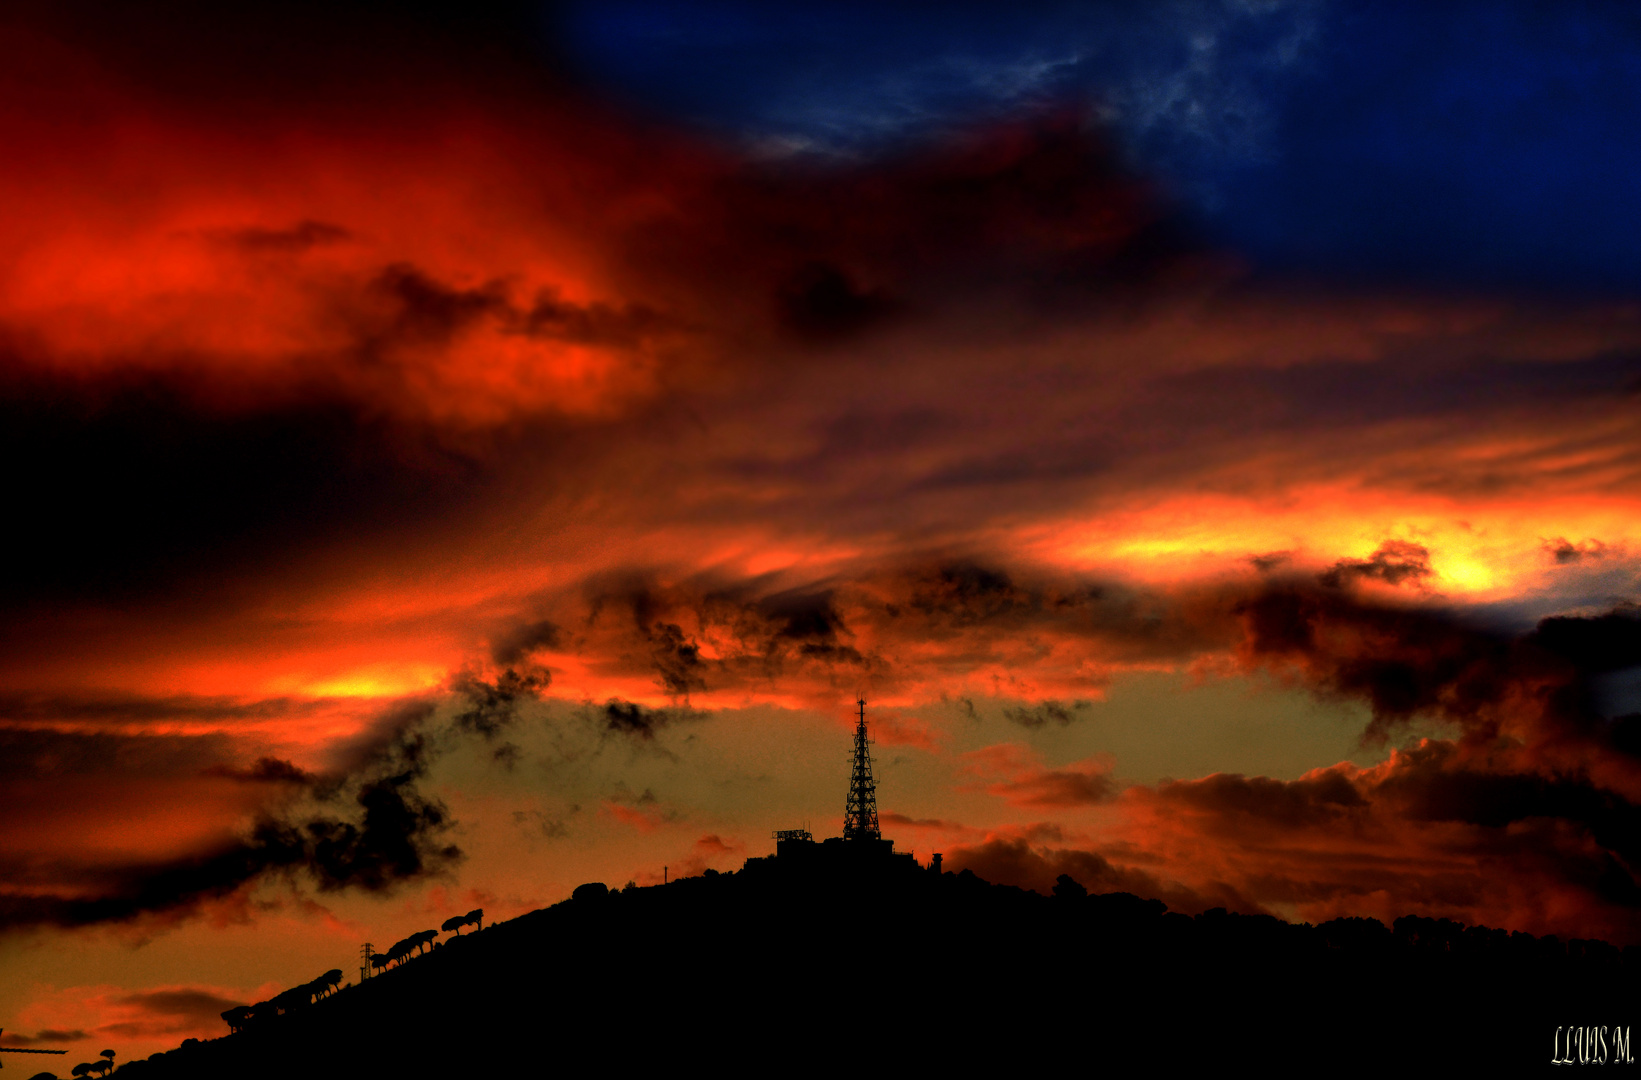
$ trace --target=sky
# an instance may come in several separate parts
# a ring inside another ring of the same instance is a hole
[[[1641,17],[1619,4],[1108,3],[1104,4],[214,4],[177,0],[118,13],[78,4],[12,4],[0,18],[0,421],[11,509],[0,604],[0,1006],[5,1044],[135,1057],[225,1032],[219,1011],[268,996],[478,906],[494,921],[562,900],[582,881],[646,885],[771,853],[773,829],[841,830],[855,699],[867,700],[883,832],[920,859],[1041,891],[1066,872],[1089,888],[1305,921],[1412,914],[1641,945],[1641,442],[1634,419],[1641,380]]]

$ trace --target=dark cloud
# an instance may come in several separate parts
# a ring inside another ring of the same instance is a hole
[[[1077,713],[1089,711],[1092,707],[1092,702],[1084,700],[1073,701],[1068,705],[1058,700],[1047,700],[1036,704],[1018,707],[1004,707],[1003,716],[1011,722],[1030,729],[1039,729],[1051,723],[1061,727],[1068,726],[1078,718]]]
[[[1405,582],[1418,582],[1432,575],[1428,549],[1416,543],[1390,540],[1381,544],[1368,560],[1341,559],[1318,578],[1324,585],[1337,588],[1353,581],[1372,579],[1382,581],[1390,585],[1399,585]]]
[[[1040,287],[1057,280],[1085,287],[1098,279],[1108,285],[1149,279],[1180,254],[1178,245],[1168,240],[1159,204],[1145,186],[1122,171],[1096,128],[1076,112],[1046,113],[990,131],[868,176],[843,178],[844,190],[833,193],[835,212],[819,220],[835,230],[834,249],[867,256],[874,267],[915,266],[938,280],[976,273],[992,277],[1030,265]]]
[[[1116,785],[1111,774],[1113,762],[1107,754],[1055,768],[1041,766],[1028,750],[1018,745],[1002,744],[982,748],[965,755],[964,771],[980,781],[966,788],[984,790],[1017,806],[1062,809],[1092,805],[1105,801],[1115,793]]]
[[[1418,715],[1457,723],[1470,741],[1485,742],[1505,734],[1547,754],[1556,745],[1589,764],[1615,748],[1616,722],[1600,713],[1594,677],[1641,664],[1641,620],[1629,606],[1599,616],[1546,618],[1528,634],[1515,634],[1474,624],[1441,607],[1382,604],[1336,590],[1289,582],[1265,589],[1233,605],[1245,628],[1242,650],[1251,662],[1294,672],[1320,694],[1363,699],[1374,714],[1363,740],[1380,744]]]
[[[511,310],[508,285],[500,280],[469,288],[461,288],[439,281],[411,264],[396,264],[385,268],[370,286],[369,290],[386,301],[391,313],[386,324],[367,338],[367,350],[373,352],[399,344],[426,345],[445,345],[460,332],[486,319],[506,314]]]
[[[1036,770],[988,785],[987,790],[999,795],[1020,806],[1066,809],[1097,804],[1110,798],[1115,793],[1115,784],[1107,772],[1070,769],[1044,769]]]
[[[882,291],[860,287],[841,269],[827,262],[810,262],[793,273],[778,288],[776,300],[780,321],[797,336],[824,342],[846,338],[870,327],[893,313],[898,305]]]
[[[1362,700],[1373,713],[1364,741],[1380,745],[1418,718],[1451,721],[1477,741],[1499,737],[1610,748],[1626,728],[1600,712],[1596,676],[1641,665],[1641,620],[1626,608],[1597,617],[1551,618],[1527,635],[1475,622],[1420,588],[1399,599],[1361,585],[1418,582],[1429,573],[1427,552],[1415,545],[1386,543],[1368,559],[1340,560],[1318,577],[1273,570],[1248,579],[1161,590],[1140,590],[1032,567],[949,561],[840,574],[821,587],[796,587],[773,579],[725,580],[708,576],[613,590],[594,584],[587,594],[561,596],[553,622],[584,627],[569,646],[623,672],[647,672],[673,696],[761,684],[779,678],[832,687],[863,678],[880,687],[930,681],[938,693],[952,676],[1005,670],[1029,655],[1041,681],[1059,677],[1066,689],[1099,687],[1090,665],[1154,662],[1187,663],[1209,654],[1233,654],[1248,668],[1276,671],[1324,697]],[[1036,703],[1009,705],[1006,718],[1026,728],[1071,724],[1089,706],[1085,698],[1044,695]]]
[[[78,1042],[92,1037],[92,1032],[84,1031],[78,1027],[67,1029],[60,1027],[44,1027],[29,1037],[14,1031],[5,1032],[5,1036],[0,1036],[0,1046],[38,1046],[43,1042]],[[43,1075],[53,1075],[53,1073],[43,1073]]]
[[[1351,810],[1366,806],[1366,802],[1347,778],[1330,771],[1296,781],[1279,781],[1264,777],[1246,777],[1234,774],[1215,774],[1200,780],[1162,783],[1157,790],[1158,799],[1182,802],[1223,818],[1246,815],[1285,827],[1320,826],[1339,822]]]
[[[940,819],[915,819],[903,814],[895,812],[885,812],[880,815],[881,825],[947,831],[963,831],[965,827],[958,823]]]
[[[658,730],[680,719],[698,715],[686,709],[652,709],[639,704],[618,699],[610,699],[599,710],[598,715],[605,731],[634,737],[646,741],[653,740]]]
[[[556,817],[539,810],[521,810],[512,812],[512,818],[515,824],[521,826],[529,826],[543,837],[549,839],[560,839],[568,835],[570,819],[580,812],[580,804],[572,804],[563,816]]]
[[[253,783],[280,783],[302,785],[314,784],[317,779],[315,775],[296,766],[287,760],[265,756],[260,758],[250,768],[238,768],[230,766],[215,766],[205,771],[206,775],[218,776]]]
[[[41,1029],[32,1037],[13,1032],[7,1032],[3,1037],[3,1045],[25,1047],[43,1043],[64,1043],[75,1042],[92,1037],[89,1032],[79,1029]]]
[[[11,538],[12,552],[31,572],[0,577],[0,608],[19,610],[68,601],[156,601],[223,596],[222,580],[277,571],[307,553],[341,543],[364,548],[390,535],[400,544],[479,511],[505,478],[561,451],[561,420],[545,405],[524,422],[476,436],[425,414],[428,354],[443,352],[473,330],[622,349],[639,347],[674,324],[644,306],[577,305],[545,293],[530,307],[515,303],[510,283],[499,279],[472,286],[453,285],[408,263],[385,266],[370,280],[315,283],[329,314],[352,335],[320,357],[291,354],[275,373],[236,363],[193,365],[180,356],[110,356],[105,367],[85,372],[58,358],[10,351],[0,326],[0,452],[30,465],[18,471],[14,495],[37,511],[35,525]],[[288,232],[251,230],[237,242],[273,246],[314,241],[332,227],[309,222]]]
[[[1452,719],[1480,733],[1496,730],[1503,719],[1496,712],[1525,673],[1514,665],[1518,653],[1507,635],[1469,626],[1447,613],[1432,609],[1373,604],[1328,588],[1317,589],[1293,583],[1272,587],[1234,605],[1245,626],[1244,652],[1256,663],[1297,667],[1313,688],[1322,693],[1366,700],[1374,718],[1363,738],[1380,742],[1418,714]]]
[[[584,305],[564,301],[556,291],[548,289],[539,292],[528,309],[512,314],[507,326],[534,338],[578,344],[633,348],[662,335],[671,335],[684,328],[680,321],[643,304],[614,305],[597,301]]]
[[[557,91],[557,68],[537,5],[507,2],[475,6],[435,1],[391,12],[374,4],[332,4],[300,0],[286,4],[246,3],[228,8],[199,0],[179,0],[141,18],[88,3],[29,5],[19,15],[41,31],[92,55],[98,64],[152,95],[185,104],[192,110],[243,121],[270,113],[325,116],[327,107],[376,113],[482,94],[527,98]]]
[[[384,751],[372,776],[359,784],[351,799],[361,811],[358,820],[319,816],[303,822],[287,834],[297,836],[311,856],[307,866],[322,890],[354,886],[380,892],[397,883],[444,870],[463,858],[461,850],[440,840],[453,822],[442,802],[419,791],[416,786],[429,764],[426,746],[420,735],[406,734]]]
[[[830,591],[811,592],[799,590],[778,593],[762,598],[756,605],[758,613],[764,617],[773,631],[773,641],[767,652],[772,655],[789,642],[802,658],[858,664],[864,660],[858,651],[840,639],[847,629]]]
[[[608,798],[609,802],[632,806],[647,806],[656,805],[659,801],[652,789],[646,787],[642,792],[634,793],[623,783],[618,785],[616,789]]]
[[[775,239],[808,256],[797,278],[825,294],[835,316],[826,325],[855,325],[901,284],[952,283],[981,276],[993,281],[1029,266],[1040,287],[1059,280],[1085,286],[1102,277],[1106,284],[1147,280],[1181,255],[1180,236],[1167,230],[1160,204],[1142,184],[1122,171],[1094,125],[1076,112],[1044,112],[902,159],[856,169],[748,171],[744,180],[725,189],[740,218],[731,228],[757,230],[742,242],[753,251]],[[870,266],[883,277],[868,286],[851,279],[854,266]],[[793,292],[792,277],[777,273],[777,292]]]
[[[402,882],[446,870],[463,857],[460,849],[442,840],[453,822],[442,802],[417,789],[431,759],[428,743],[414,728],[431,717],[431,704],[415,703],[392,717],[391,737],[372,751],[357,774],[322,782],[313,789],[315,805],[262,816],[246,835],[228,844],[161,863],[87,867],[67,872],[75,887],[69,894],[44,889],[0,892],[0,931],[47,925],[72,927],[184,912],[205,901],[226,897],[270,874],[301,875],[322,890],[353,888],[383,892]]]
[[[1044,598],[1030,590],[1018,587],[1006,571],[977,564],[964,563],[945,566],[915,580],[906,604],[915,611],[941,621],[949,621],[958,625],[988,624],[1041,611]]]
[[[1221,775],[1126,791],[1123,803],[1147,843],[1206,845],[1237,865],[1238,888],[1263,902],[1299,904],[1309,919],[1370,908],[1385,916],[1420,911],[1552,932],[1600,932],[1626,942],[1641,936],[1641,882],[1636,881],[1641,804],[1585,775],[1555,773],[1529,756],[1429,738],[1369,770],[1342,764],[1293,780]]]
[[[1293,781],[1225,776],[1162,786],[1155,795],[1162,803],[1187,804],[1201,815],[1192,828],[1255,851],[1273,845],[1338,849],[1335,865],[1272,866],[1258,884],[1257,894],[1339,912],[1374,895],[1390,896],[1409,909],[1482,913],[1505,924],[1545,926],[1543,910],[1522,908],[1515,897],[1555,893],[1562,927],[1582,918],[1624,941],[1641,934],[1641,888],[1632,869],[1641,865],[1641,811],[1633,797],[1636,746],[1627,717],[1609,720],[1599,712],[1594,679],[1641,663],[1641,618],[1628,606],[1599,616],[1548,618],[1524,635],[1471,625],[1440,608],[1389,605],[1294,582],[1238,604],[1247,629],[1245,648],[1254,662],[1284,665],[1319,692],[1365,699],[1375,716],[1365,736],[1384,738],[1415,714],[1448,720],[1462,733],[1457,741],[1430,740],[1398,752],[1379,769],[1359,772],[1343,765]],[[1348,837],[1389,836],[1406,865],[1358,864]],[[1448,862],[1439,875],[1420,868],[1425,859]]]
[[[208,990],[189,988],[150,991],[126,995],[114,999],[116,1004],[134,1007],[152,1015],[175,1018],[200,1026],[206,1026],[220,1021],[220,1012],[243,1003],[232,999],[224,998]]]
[[[515,665],[537,649],[556,650],[562,646],[563,638],[559,626],[548,619],[517,625],[491,643],[491,654],[493,662],[502,666]]]
[[[32,778],[59,779],[73,776],[178,778],[219,769],[231,769],[235,747],[227,736],[216,734],[192,735],[160,735],[56,730],[44,727],[0,727],[0,778],[18,780]]]
[[[1564,565],[1576,563],[1586,559],[1597,560],[1604,558],[1608,553],[1608,547],[1598,540],[1586,540],[1576,545],[1563,537],[1558,537],[1554,540],[1545,542],[1544,547],[1552,556],[1557,564]]]
[[[1625,397],[1641,373],[1641,353],[1607,350],[1573,359],[1510,356],[1503,341],[1467,353],[1443,354],[1427,342],[1411,342],[1369,362],[1325,359],[1281,369],[1262,364],[1230,364],[1160,378],[1146,387],[1146,400],[1180,410],[1182,419],[1219,439],[1238,429],[1311,433],[1330,428],[1364,428],[1392,422],[1468,417],[1471,424],[1502,411],[1531,408],[1541,416],[1582,402]],[[1464,463],[1444,461],[1442,471],[1456,477],[1468,471]]]
[[[509,666],[498,674],[493,681],[485,680],[471,670],[464,670],[451,679],[450,689],[464,699],[466,704],[453,718],[453,726],[460,731],[477,734],[490,741],[517,721],[519,707],[526,701],[538,700],[551,683],[551,674],[543,668],[531,667],[521,671]]]
[[[1036,635],[1076,642],[1109,658],[1183,657],[1227,644],[1226,628],[1193,612],[1182,598],[1137,590],[1106,581],[1030,567],[1013,568],[973,561],[893,567],[870,581],[871,594],[885,598],[880,608],[865,613],[876,619],[880,610],[894,634],[943,640],[962,635],[999,644]]]
[[[534,339],[633,350],[654,339],[676,335],[683,328],[681,322],[641,303],[617,305],[597,301],[584,305],[566,301],[553,289],[540,290],[530,305],[516,303],[512,284],[500,279],[465,288],[442,281],[412,264],[401,263],[386,267],[368,286],[359,306],[364,321],[360,331],[360,350],[366,356],[379,357],[399,347],[445,346],[465,331],[486,323],[503,333]],[[378,318],[385,306],[386,319]]]
[[[768,588],[765,582],[733,582],[703,578],[669,585],[653,580],[611,588],[595,581],[581,600],[585,614],[566,613],[563,623],[578,622],[587,627],[581,647],[594,647],[627,668],[642,666],[668,694],[687,703],[690,693],[773,679],[801,670],[861,669],[872,663],[849,643],[849,629],[828,590]],[[700,638],[712,635],[715,655],[704,655]]]
[[[1220,906],[1250,914],[1264,913],[1262,906],[1225,884],[1204,892],[1157,876],[1149,872],[1116,864],[1097,852],[1073,849],[1033,848],[1027,840],[998,838],[976,846],[959,846],[944,854],[943,866],[954,872],[969,870],[986,881],[1034,890],[1046,896],[1051,894],[1060,875],[1067,875],[1093,893],[1126,893],[1162,900],[1169,908],[1189,914]]]
[[[647,629],[653,666],[661,687],[674,696],[687,699],[691,690],[704,690],[708,687],[703,674],[706,665],[702,659],[699,644],[687,636],[678,624],[661,622]]]
[[[1585,674],[1601,674],[1641,665],[1641,607],[1626,604],[1600,616],[1570,617],[1552,617],[1542,620],[1527,640],[1531,644],[1563,659]]]
[[[1614,791],[1604,790],[1586,777],[1498,771],[1470,763],[1453,745],[1432,741],[1399,756],[1397,766],[1373,789],[1376,796],[1395,800],[1402,815],[1417,821],[1458,821],[1498,831],[1532,819],[1557,820],[1574,826],[1626,865],[1641,867],[1641,807]],[[1626,889],[1631,905],[1641,911],[1641,890],[1632,885]]]
[[[397,422],[335,390],[239,387],[239,402],[224,406],[201,378],[161,372],[77,376],[14,365],[0,355],[0,454],[29,465],[14,477],[13,497],[34,511],[34,524],[9,538],[12,556],[30,572],[0,577],[0,605],[12,608],[48,601],[156,599],[165,596],[218,594],[203,584],[253,564],[272,565],[325,542],[380,536],[467,506],[482,471],[477,460],[449,449],[430,432]]]
[[[212,724],[240,720],[272,720],[310,716],[330,711],[339,704],[337,699],[318,697],[255,698],[182,694],[154,696],[112,692],[51,693],[17,692],[0,695],[0,720],[25,724],[89,721],[101,724],[148,725],[157,723],[196,722]]]
[[[260,228],[246,228],[212,233],[213,237],[221,242],[254,254],[299,255],[316,248],[343,242],[353,237],[350,231],[336,224],[313,220],[302,220],[287,228],[280,229]]]

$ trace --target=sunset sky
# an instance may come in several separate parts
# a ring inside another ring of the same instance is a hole
[[[227,4],[179,0],[110,13],[93,4],[18,3],[0,15],[0,436],[7,458],[7,563],[0,600],[0,1020],[6,1044],[135,1057],[227,1031],[217,1013],[289,987],[475,906],[500,920],[564,899],[582,881],[649,884],[770,853],[774,828],[840,831],[855,697],[868,701],[884,833],[922,860],[1045,891],[1059,872],[1194,913],[1217,906],[1297,920],[1413,914],[1641,945],[1641,14],[1619,4],[1226,2],[902,5],[877,3]]]

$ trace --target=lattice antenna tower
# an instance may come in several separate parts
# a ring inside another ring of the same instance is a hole
[[[877,840],[881,839],[869,749],[869,741],[864,713],[864,698],[857,700],[858,716],[855,733],[852,777],[847,801],[843,832],[844,839],[858,839]]]

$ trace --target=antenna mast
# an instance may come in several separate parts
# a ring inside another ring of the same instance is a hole
[[[858,716],[855,734],[852,778],[846,806],[843,835],[846,840],[881,840],[869,750],[869,742],[864,714],[865,699],[857,699]]]

